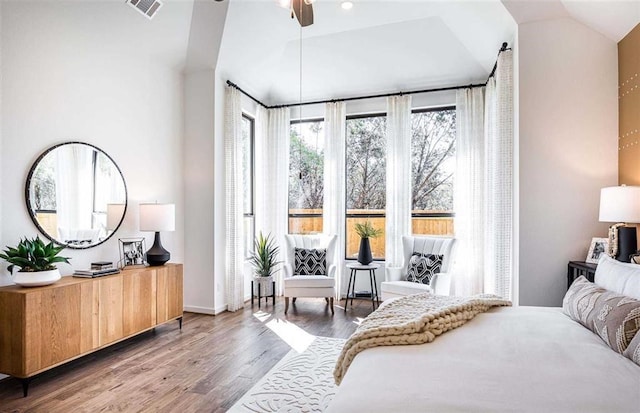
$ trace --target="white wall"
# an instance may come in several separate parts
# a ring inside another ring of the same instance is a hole
[[[194,5],[191,22],[185,76],[185,110],[184,189],[186,210],[185,219],[186,232],[185,247],[185,310],[211,314],[216,314],[226,309],[224,298],[224,172],[223,134],[223,86],[216,72],[216,68],[228,3],[196,1]]]
[[[608,224],[598,223],[599,191],[601,187],[617,184],[617,132],[618,128],[617,69],[617,44],[570,18],[520,24],[518,33],[519,79],[519,213],[519,277],[520,305],[559,306],[566,289],[566,273],[568,260],[584,260],[591,237],[606,237]]]
[[[3,245],[16,243],[22,236],[35,236],[37,231],[26,210],[23,192],[26,176],[31,165],[38,155],[51,145],[70,140],[80,140],[96,145],[112,156],[123,172],[127,184],[130,206],[124,224],[114,237],[101,246],[86,250],[65,250],[63,255],[70,256],[73,268],[87,267],[91,261],[101,259],[118,260],[118,237],[145,235],[150,247],[153,233],[139,234],[137,221],[138,203],[144,201],[172,202],[176,204],[176,232],[162,234],[163,244],[172,254],[172,261],[183,262],[184,210],[182,187],[183,83],[181,73],[185,58],[192,4],[188,2],[167,3],[151,22],[122,2],[21,2],[2,3],[2,128],[2,150],[0,161],[3,184],[0,204]],[[71,266],[60,266],[64,275],[72,272]]]

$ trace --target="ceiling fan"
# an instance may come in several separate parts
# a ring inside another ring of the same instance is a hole
[[[313,24],[313,12],[312,3],[316,0],[290,0],[291,14],[291,19],[295,16],[302,27],[309,26]]]

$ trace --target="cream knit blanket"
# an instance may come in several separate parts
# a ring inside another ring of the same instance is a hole
[[[368,316],[346,342],[338,359],[334,371],[335,382],[339,385],[354,357],[360,352],[371,347],[428,343],[434,340],[436,336],[460,326],[473,318],[478,314],[496,306],[510,306],[511,302],[494,295],[485,294],[468,297],[459,297],[439,296],[428,293],[422,293],[399,298],[383,306]]]

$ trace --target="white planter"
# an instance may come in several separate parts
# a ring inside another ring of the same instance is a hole
[[[273,294],[272,289],[273,291],[273,286],[272,282],[273,280],[273,276],[265,277],[255,276],[254,274],[254,282],[256,283],[256,287],[255,294],[257,294],[257,286],[259,283],[261,290],[261,295],[264,296],[268,296]]]
[[[20,271],[16,272],[13,276],[13,282],[18,285],[25,287],[29,287],[44,286],[52,284],[56,282],[62,278],[58,269],[53,270],[36,272],[24,272]]]

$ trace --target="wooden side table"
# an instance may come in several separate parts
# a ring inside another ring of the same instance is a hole
[[[345,300],[345,305],[344,309],[346,313],[349,298],[351,298],[351,304],[353,308],[353,300],[355,296],[355,286],[356,276],[358,271],[368,271],[371,285],[371,297],[373,309],[375,310],[376,302],[379,302],[375,272],[380,266],[379,264],[373,263],[366,265],[357,262],[353,263],[349,263],[345,266],[350,269],[350,276],[347,291],[347,296]],[[351,294],[349,294],[349,290],[351,290]]]
[[[589,281],[594,282],[594,278],[597,267],[597,264],[589,263],[582,261],[571,261],[568,263],[567,282],[567,290],[576,279],[581,276],[585,276]]]
[[[268,298],[272,298],[273,305],[275,305],[275,280],[272,279],[272,294],[264,296],[266,304],[268,302]],[[257,281],[257,292],[258,304],[258,308],[260,308],[261,298],[261,286],[264,282]],[[251,279],[251,303],[253,307],[255,295],[254,290],[254,283],[255,279]],[[265,284],[265,294],[267,289]],[[268,281],[265,282],[268,283]]]

